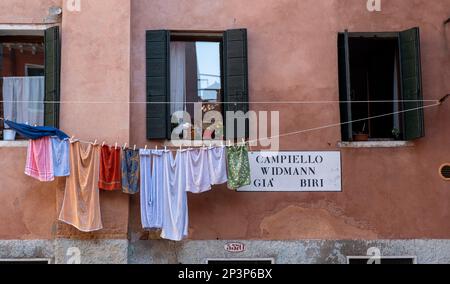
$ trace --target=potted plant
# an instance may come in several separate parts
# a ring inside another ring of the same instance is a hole
[[[395,139],[398,140],[399,140],[400,134],[400,130],[397,128],[393,128],[392,130],[392,134]]]
[[[369,139],[369,134],[365,133],[366,124],[364,123],[361,131],[354,134],[353,135],[353,140],[358,142],[363,141],[368,141]]]

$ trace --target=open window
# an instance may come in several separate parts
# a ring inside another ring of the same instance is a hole
[[[19,123],[26,123],[34,125],[59,127],[59,109],[60,91],[59,87],[60,77],[60,52],[59,27],[53,27],[46,30],[0,30],[0,116]],[[2,136],[6,136],[5,125],[0,123],[0,132]]]
[[[181,121],[173,121],[173,115],[178,112],[186,112],[189,116],[189,121],[184,121],[192,132],[191,138],[200,137],[207,139],[221,139],[225,134],[224,123],[214,131],[210,130],[210,124],[201,122],[200,126],[195,124],[195,112],[194,107],[200,107],[202,119],[206,112],[215,111],[221,113],[224,118],[227,111],[248,111],[247,45],[246,29],[221,32],[190,32],[161,30],[147,31],[146,37],[147,61],[147,139],[170,139],[174,128],[178,126]],[[201,131],[201,133],[194,133],[194,131]],[[211,124],[216,122],[211,120]]]
[[[413,140],[424,136],[424,122],[420,56],[420,39],[418,27],[403,32],[393,33],[351,33],[347,32],[338,34],[339,66],[339,88],[341,104],[342,141],[388,140]]]

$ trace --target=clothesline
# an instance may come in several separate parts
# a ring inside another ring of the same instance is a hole
[[[413,111],[430,108],[442,105],[443,100],[442,99],[433,104],[419,107],[385,114],[375,116],[371,116],[366,118],[358,119],[346,122],[331,124],[307,129],[285,133],[279,135],[275,135],[265,138],[246,141],[243,138],[243,141],[239,143],[234,143],[230,140],[231,141],[226,141],[212,140],[204,142],[200,148],[209,147],[204,143],[209,143],[210,148],[214,144],[221,143],[221,146],[234,146],[248,143],[249,144],[257,143],[261,141],[266,141],[271,139],[291,136],[324,129],[336,127],[353,123],[375,119]],[[98,140],[102,141],[103,140],[98,139],[94,141],[87,141],[74,138],[76,137],[72,135],[71,142],[79,142],[84,144],[99,145]],[[180,146],[169,145],[167,146],[163,146],[164,150],[176,148],[185,149],[192,149],[197,148],[192,146],[186,147],[182,145]],[[127,148],[128,143],[120,144],[116,141],[115,146],[117,148]],[[131,148],[142,149],[148,149],[148,144],[143,147],[138,147],[135,145]],[[101,145],[105,145],[105,141],[104,140]],[[0,121],[5,119],[0,117]]]
[[[439,99],[432,100],[369,100],[345,101],[335,100],[313,101],[253,101],[247,103],[249,104],[330,104],[337,103],[341,104],[346,103],[398,103],[431,102],[439,102]],[[148,105],[157,104],[157,105],[164,104],[193,104],[204,103],[202,102],[142,102],[108,101],[0,101],[2,103],[33,103],[56,104],[131,104],[144,104]],[[220,104],[224,105],[229,104],[243,104],[244,102],[241,101],[237,102],[213,102],[216,104]]]

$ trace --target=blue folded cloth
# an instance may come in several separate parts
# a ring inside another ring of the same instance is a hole
[[[70,138],[69,136],[62,131],[58,129],[52,127],[42,126],[32,126],[24,124],[16,123],[5,119],[6,126],[7,125],[21,135],[28,139],[34,140],[45,137],[49,137],[55,136],[62,140]]]

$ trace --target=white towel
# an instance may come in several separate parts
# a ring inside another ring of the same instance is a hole
[[[187,180],[186,191],[197,194],[206,192],[211,190],[210,166],[208,159],[208,149],[204,148],[200,149],[188,151],[187,168]]]
[[[226,147],[211,147],[208,151],[209,172],[210,176],[211,184],[214,185],[225,184],[228,180],[227,172],[226,151]]]

